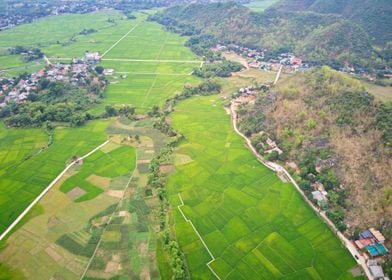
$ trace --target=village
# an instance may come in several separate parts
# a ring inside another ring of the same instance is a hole
[[[277,72],[282,66],[282,72],[288,74],[294,73],[298,71],[306,71],[314,67],[320,66],[320,64],[305,61],[301,58],[290,52],[277,54],[278,55],[271,55],[266,49],[262,50],[259,50],[234,44],[225,45],[221,44],[218,44],[210,50],[215,53],[221,53],[225,57],[231,54],[234,54],[242,58],[244,66],[248,68]],[[353,65],[345,65],[336,70],[341,72],[359,76],[371,82],[376,82],[376,74],[370,74],[369,71],[363,68],[354,67]],[[381,71],[382,75],[386,78],[392,79],[392,70],[384,69],[386,70]]]
[[[246,60],[246,67],[256,69],[270,71],[278,71],[282,67],[283,73],[293,73],[297,71],[305,71],[310,69],[311,65],[303,62],[300,58],[296,57],[294,53],[282,53],[276,56],[271,57],[267,57],[267,50],[259,50],[241,46],[233,44],[227,46],[218,44],[215,48],[210,49],[214,52],[220,52],[226,54],[233,53],[242,57]]]
[[[80,59],[73,59],[71,64],[56,63],[54,64],[50,63],[44,68],[31,74],[23,74],[18,77],[9,78],[1,76],[1,71],[0,74],[0,108],[6,106],[8,102],[22,103],[26,101],[31,93],[39,93],[41,89],[41,85],[44,81],[49,82],[57,82],[68,83],[80,87],[85,87],[92,84],[100,84],[101,88],[105,86],[106,82],[99,79],[94,69],[94,65],[100,58],[98,53],[94,52],[86,52],[85,57]]]

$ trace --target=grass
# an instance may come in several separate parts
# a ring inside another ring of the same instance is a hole
[[[85,127],[56,129],[54,137],[54,143],[49,148],[42,152],[34,155],[27,160],[21,162],[16,166],[11,168],[18,158],[20,159],[43,143],[35,142],[41,136],[39,130],[15,130],[13,129],[6,133],[6,138],[10,141],[9,146],[11,150],[9,153],[21,147],[17,140],[12,142],[12,133],[19,132],[21,137],[28,135],[34,138],[25,137],[25,147],[31,148],[26,150],[21,149],[20,155],[15,155],[11,156],[7,154],[7,166],[2,166],[2,175],[0,178],[0,232],[3,232],[6,228],[27,206],[66,166],[66,162],[76,155],[83,155],[106,140],[105,129],[108,123],[101,121],[89,122]],[[34,134],[28,134],[29,132],[34,131]],[[19,141],[23,144],[23,138]]]
[[[254,0],[249,3],[244,5],[254,11],[258,12],[262,12],[277,2],[279,1],[277,0]]]
[[[167,97],[171,97],[180,92],[185,84],[189,82],[193,82],[197,80],[193,77],[188,75],[170,75],[170,73],[179,73],[174,70],[169,69],[172,67],[183,73],[185,71],[189,72],[193,69],[188,66],[168,64],[160,65],[151,65],[147,62],[142,64],[141,67],[132,65],[132,63],[129,63],[128,69],[125,68],[124,63],[119,64],[119,67],[124,68],[128,71],[126,79],[110,79],[118,83],[109,86],[105,94],[106,99],[104,103],[117,106],[124,104],[134,106],[140,110],[138,111],[147,111],[154,105],[162,105]],[[147,67],[155,68],[150,70],[154,72],[147,73]],[[115,70],[117,67],[116,65],[111,65]],[[133,73],[135,70],[137,74]]]
[[[363,82],[366,88],[370,93],[374,95],[376,99],[382,102],[388,102],[392,101],[392,87],[390,86],[382,86],[370,83]]]
[[[211,265],[221,279],[308,279],[336,279],[340,277],[353,278],[346,272],[356,265],[354,260],[326,225],[316,215],[304,201],[291,184],[281,182],[275,174],[260,164],[244,146],[243,140],[232,131],[229,117],[222,108],[217,96],[196,97],[180,103],[173,114],[173,126],[186,136],[187,141],[180,146],[176,153],[189,156],[194,161],[176,166],[178,172],[169,179],[168,189],[172,206],[179,205],[177,194],[181,193],[185,205],[182,209],[187,217],[191,220],[209,247],[216,259]],[[212,279],[213,277],[206,264],[211,259],[190,226],[177,211],[174,211],[176,234],[185,255],[193,279]]]

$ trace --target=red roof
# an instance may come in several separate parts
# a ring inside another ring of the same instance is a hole
[[[373,244],[374,243],[372,239],[370,238],[366,238],[368,239],[364,239],[356,240],[355,243],[358,247],[358,248],[362,249],[369,245]]]

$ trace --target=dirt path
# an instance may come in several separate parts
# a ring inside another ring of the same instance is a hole
[[[273,85],[276,85],[280,77],[283,67],[282,64],[279,69],[275,79]]]
[[[27,215],[30,210],[38,203],[40,199],[45,196],[45,195],[60,179],[71,167],[75,165],[75,163],[86,158],[109,143],[109,139],[107,141],[97,147],[85,155],[79,158],[72,162],[54,179],[39,195],[17,218],[0,236],[0,241],[22,220],[25,215]]]
[[[237,125],[237,114],[233,102],[230,108],[232,118],[232,122],[235,132],[243,138],[252,152],[260,162],[268,168],[276,172],[283,173],[295,187],[298,192],[300,193],[303,198],[308,204],[323,220],[332,230],[341,241],[351,254],[356,262],[361,266],[365,273],[368,279],[375,280],[371,274],[369,269],[366,264],[366,260],[360,253],[356,248],[352,242],[343,235],[329,219],[324,211],[321,211],[313,205],[313,204],[307,197],[299,186],[289,173],[285,168],[276,163],[270,162],[264,159],[255,149],[251,144],[251,141],[243,133],[238,130]]]

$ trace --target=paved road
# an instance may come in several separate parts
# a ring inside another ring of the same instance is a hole
[[[312,208],[327,224],[339,238],[344,245],[349,251],[352,255],[356,262],[361,266],[364,271],[369,280],[375,280],[371,274],[369,269],[366,264],[366,260],[360,253],[351,241],[346,238],[335,226],[326,215],[325,211],[320,211],[307,197],[299,186],[286,169],[280,165],[276,163],[265,160],[256,150],[252,145],[250,140],[244,134],[238,130],[237,125],[237,119],[236,106],[232,103],[230,108],[232,119],[233,127],[236,133],[240,135],[243,139],[244,138],[248,146],[260,162],[270,169],[277,172],[286,174],[285,175],[295,187],[298,192],[300,193],[303,198]]]
[[[16,219],[0,236],[0,241],[19,223],[28,212],[32,209],[34,205],[38,203],[38,202],[60,179],[75,163],[86,158],[104,146],[109,143],[109,140],[108,140],[91,151],[85,155],[72,162],[54,179],[40,194]]]

